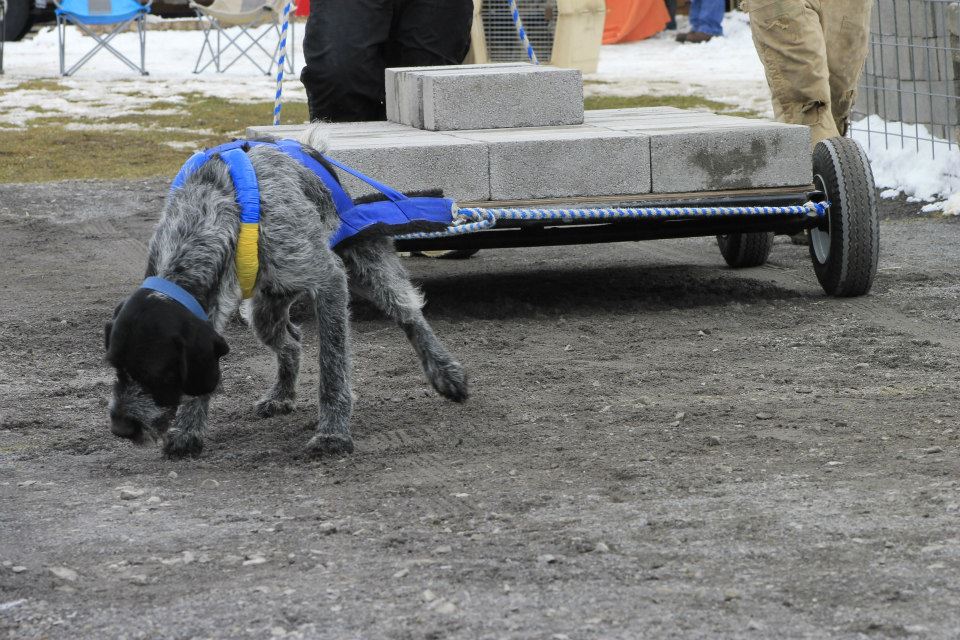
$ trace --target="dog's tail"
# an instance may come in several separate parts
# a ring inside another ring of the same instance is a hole
[[[325,123],[319,122],[313,122],[298,136],[298,141],[315,149],[318,153],[322,154],[327,152],[329,148],[329,133]]]

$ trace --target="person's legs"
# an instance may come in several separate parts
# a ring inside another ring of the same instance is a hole
[[[699,26],[699,16],[705,0],[690,0],[688,19],[689,17],[689,32],[697,31],[697,27]]]
[[[395,0],[311,0],[311,8],[304,35],[304,55],[306,65],[300,76],[306,90],[311,120],[350,121],[385,119],[384,94],[384,52],[394,11]]]
[[[839,135],[831,110],[831,91],[827,57],[827,47],[820,19],[820,0],[750,0],[748,7],[753,38],[771,90],[776,118],[782,122],[808,125],[811,129],[812,143]]]
[[[725,0],[698,0],[697,5],[697,12],[694,16],[694,3],[691,1],[691,32],[695,32],[704,33],[713,36],[722,36],[723,32],[722,27],[722,22],[725,12]]]
[[[848,117],[855,101],[857,84],[868,50],[869,23],[872,0],[828,0],[822,4],[822,24],[826,40],[829,44],[827,51],[832,115],[838,131],[841,135],[846,133]]]
[[[391,41],[386,54],[387,66],[428,66],[461,64],[470,47],[470,33],[473,16],[473,0],[399,0],[398,9],[390,36]]]

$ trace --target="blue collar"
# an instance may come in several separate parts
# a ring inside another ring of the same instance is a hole
[[[208,316],[202,307],[192,295],[180,286],[172,282],[156,276],[152,276],[145,279],[140,288],[156,291],[165,295],[184,306],[192,313],[203,321],[208,321]]]

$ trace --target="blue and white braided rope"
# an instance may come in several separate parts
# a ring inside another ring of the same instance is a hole
[[[511,15],[521,43],[525,48],[528,57],[533,64],[538,65],[539,63],[533,47],[528,38],[520,16],[518,8],[515,0],[507,0],[511,13]]]
[[[689,218],[693,217],[710,218],[738,216],[788,216],[805,215],[817,217],[825,217],[829,202],[808,202],[803,205],[779,206],[697,207],[615,208],[570,209],[480,208],[461,208],[456,211],[453,224],[444,231],[415,233],[398,236],[397,239],[423,239],[445,237],[476,232],[495,227],[498,220],[523,221],[598,221],[632,219]]]
[[[280,115],[282,107],[282,84],[286,59],[287,39],[287,34],[289,23],[289,15],[294,0],[288,0],[284,7],[283,14],[283,21],[281,31],[279,47],[278,74],[277,72],[275,101],[273,121],[273,126],[278,126],[280,123]]]

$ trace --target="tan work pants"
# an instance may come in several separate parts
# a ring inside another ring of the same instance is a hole
[[[813,143],[845,133],[849,114],[855,99],[857,81],[867,53],[871,0],[747,0],[753,39],[764,68],[771,91],[775,116],[780,122],[810,125]]]

